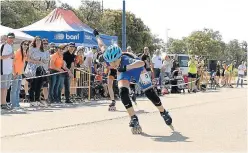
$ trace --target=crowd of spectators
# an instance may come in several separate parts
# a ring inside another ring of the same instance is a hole
[[[91,82],[99,82],[104,84],[104,95],[108,96],[108,86],[106,81],[104,81],[104,76],[108,76],[106,70],[98,61],[99,51],[98,53],[96,46],[89,50],[82,46],[76,47],[75,43],[61,44],[56,45],[46,39],[41,39],[38,35],[31,41],[24,40],[20,44],[19,48],[14,52],[13,46],[15,39],[15,33],[10,33],[5,36],[1,37],[1,109],[22,109],[20,106],[20,90],[24,81],[25,99],[29,99],[32,106],[37,105],[42,106],[46,106],[52,103],[62,103],[61,97],[64,92],[65,103],[73,103],[71,100],[71,86],[73,78],[77,78],[77,68],[83,67],[89,70]],[[145,68],[150,75],[152,79],[157,78],[171,77],[173,71],[178,70],[180,71],[180,66],[177,55],[173,56],[168,56],[162,57],[161,52],[156,49],[154,56],[151,55],[148,47],[144,47],[143,53],[137,55],[145,64]],[[189,82],[188,89],[195,92],[201,90],[201,84],[205,81],[206,65],[206,59],[195,56],[190,56],[188,63],[188,78]],[[236,60],[227,65],[225,61],[218,61],[216,65],[213,61],[209,67],[210,76],[215,75],[216,83],[226,86],[232,87],[231,81],[233,76],[233,72],[236,65]],[[238,73],[237,88],[239,85],[240,80],[243,87],[243,80],[246,70],[246,63],[242,62],[238,67]],[[126,52],[134,53],[129,45]],[[78,96],[82,93],[80,88],[76,89]],[[10,95],[9,98],[11,105],[7,104],[8,91]],[[78,82],[73,82],[79,86]]]
[[[29,100],[31,106],[39,105],[40,106],[47,106],[53,103],[62,103],[61,97],[64,92],[65,103],[71,104],[71,86],[74,76],[77,67],[83,67],[90,70],[90,73],[93,73],[92,77],[92,81],[94,81],[96,73],[100,73],[100,70],[96,71],[93,63],[97,47],[90,49],[86,52],[86,48],[82,46],[78,47],[72,42],[68,44],[59,44],[49,43],[47,39],[41,39],[38,35],[31,41],[23,40],[18,49],[14,51],[13,45],[15,42],[15,33],[10,33],[5,36],[1,37],[1,109],[6,109],[8,110],[13,109],[18,110],[22,109],[20,106],[20,93],[24,81],[25,94],[24,98]],[[10,96],[8,97],[8,92]],[[7,103],[8,100],[10,104]]]

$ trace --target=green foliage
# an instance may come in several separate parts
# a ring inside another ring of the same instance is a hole
[[[196,31],[192,32],[189,36],[185,37],[182,39],[174,39],[170,38],[168,43],[169,47],[168,49],[168,53],[174,53],[178,54],[180,53],[194,55],[206,56],[211,59],[230,61],[235,60],[239,63],[243,60],[246,60],[247,47],[247,43],[248,42],[244,41],[242,43],[237,40],[233,40],[226,44],[226,43],[222,41],[222,37],[219,31],[215,31],[211,29],[208,29],[204,28],[204,29],[200,31]]]
[[[48,0],[42,1],[11,1],[7,0],[1,2],[1,25],[2,25],[13,28],[20,28],[31,24],[43,18],[55,8],[56,8],[56,4],[55,1],[46,1]]]
[[[203,28],[205,29],[198,31],[194,31],[188,36],[181,39],[176,39],[170,38],[168,44],[167,53],[188,54],[207,56],[212,59],[231,61],[236,59],[239,64],[243,60],[247,61],[247,41],[240,42],[237,40],[233,40],[226,44],[222,41],[222,37],[219,31],[215,31],[212,29]],[[120,46],[122,43],[122,10],[103,9],[101,3],[98,1],[88,1],[82,0],[79,9],[75,9],[66,3],[62,3],[60,7],[64,9],[69,9],[75,12],[81,21],[93,28],[97,29],[101,32],[110,35],[114,35],[118,36],[118,42]],[[14,1],[6,0],[1,2],[1,25],[14,28],[20,28],[31,24],[41,19],[50,13],[54,9],[56,8],[56,2],[51,0],[37,1]],[[163,40],[152,34],[150,30],[141,19],[137,17],[131,12],[127,12],[126,15],[127,28],[126,26],[127,41],[127,45],[132,47],[132,50],[137,53],[142,51],[145,46],[149,47],[150,51],[152,52],[157,49],[161,49],[165,52],[165,45]]]

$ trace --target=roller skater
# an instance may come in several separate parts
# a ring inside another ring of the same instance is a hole
[[[108,85],[108,90],[110,97],[110,98],[112,102],[109,106],[109,111],[116,111],[115,102],[116,104],[114,93],[113,86],[114,80],[117,76],[117,70],[112,68],[109,64],[109,63],[104,61],[103,56],[100,55],[99,58],[99,62],[103,64],[104,66],[108,68],[108,77],[107,81]]]
[[[99,39],[99,35],[98,31],[94,30],[94,35],[96,36],[99,47],[103,53],[103,56],[104,60],[110,64],[110,66],[118,70],[118,75],[117,77],[121,100],[127,111],[131,119],[130,124],[131,130],[133,134],[137,134],[142,133],[142,129],[138,121],[138,117],[137,117],[133,108],[129,93],[129,89],[130,85],[131,77],[137,82],[139,82],[141,88],[144,92],[147,98],[156,106],[165,122],[173,131],[174,129],[172,125],[172,119],[169,114],[162,105],[160,98],[157,95],[154,90],[152,86],[152,83],[149,75],[145,69],[144,66],[145,65],[143,61],[142,61],[136,56],[130,53],[128,53],[122,54],[122,50],[116,45],[112,45],[106,48],[104,44],[100,38]]]

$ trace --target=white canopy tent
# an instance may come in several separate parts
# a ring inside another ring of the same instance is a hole
[[[34,37],[18,30],[14,29],[1,25],[0,26],[0,35],[1,37],[5,35],[6,35],[11,32],[15,34],[15,37],[17,41],[26,40],[33,40]]]

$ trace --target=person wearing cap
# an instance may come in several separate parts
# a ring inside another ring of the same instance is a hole
[[[72,72],[74,71],[74,64],[76,56],[74,53],[75,53],[76,49],[75,43],[74,42],[70,42],[67,47],[68,47],[68,50],[64,52],[63,59],[66,63],[67,68]],[[64,74],[64,84],[66,103],[73,103],[70,100],[70,85],[71,79],[68,73],[66,74]]]
[[[55,43],[51,42],[49,45],[49,51],[50,55],[54,54],[56,51],[56,47]]]
[[[50,74],[52,74],[60,72],[66,72],[64,73],[57,74],[55,75],[51,75],[50,78],[49,95],[49,102],[52,103],[61,103],[61,95],[62,89],[64,85],[64,75],[65,73],[72,77],[72,73],[71,72],[66,66],[66,64],[64,60],[63,59],[63,54],[66,47],[66,46],[62,44],[58,46],[57,51],[57,52],[52,55],[51,56],[50,65],[49,63],[50,69]]]
[[[10,82],[12,78],[13,66],[13,58],[14,54],[12,46],[14,42],[15,36],[15,34],[13,33],[8,33],[7,35],[7,39],[5,43],[1,44],[1,48],[0,46],[1,52],[1,73],[1,108],[2,110],[6,110],[11,109],[11,107],[7,105],[6,100],[7,95],[7,91],[10,87]]]

